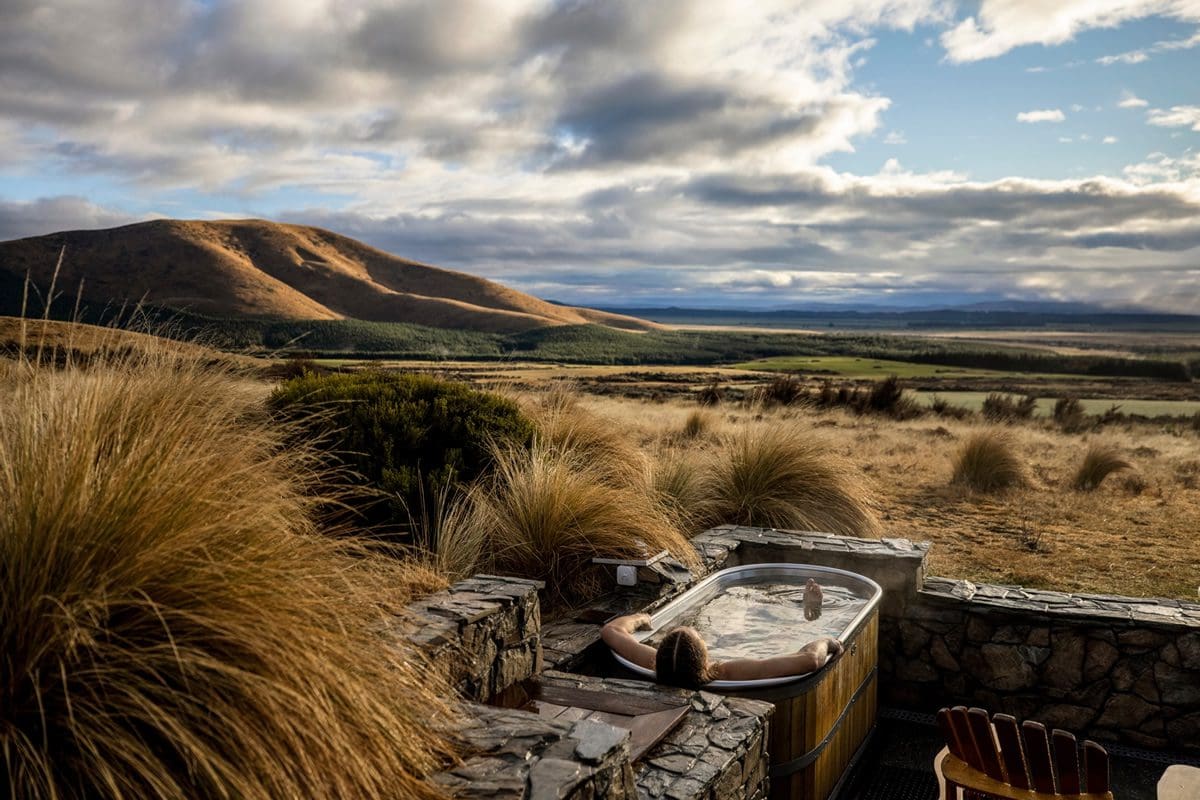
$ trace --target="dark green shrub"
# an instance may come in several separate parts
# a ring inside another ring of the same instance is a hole
[[[929,405],[930,410],[937,416],[958,419],[964,419],[972,416],[973,411],[965,406],[954,404],[939,396],[934,396]]]
[[[1113,404],[1097,419],[1097,424],[1103,426],[1123,422],[1127,419],[1126,415],[1121,411],[1121,404]]]
[[[1070,433],[1082,430],[1085,426],[1085,412],[1079,399],[1072,396],[1068,396],[1057,399],[1053,411],[1053,418],[1062,428],[1066,432]]]
[[[987,396],[982,405],[982,412],[985,419],[994,422],[1008,422],[1030,419],[1036,409],[1037,398],[1031,395],[1027,395],[1019,400],[1015,400],[1012,396],[998,393],[992,393]]]
[[[289,380],[312,374],[327,374],[331,370],[318,364],[313,359],[302,357],[292,357],[285,360],[280,360],[270,363],[263,371],[264,377],[279,380]]]
[[[833,406],[836,402],[837,398],[837,391],[830,380],[824,380],[816,397],[816,402],[819,407],[825,408]]]
[[[697,400],[700,405],[705,406],[715,406],[721,403],[724,395],[724,391],[718,381],[714,379],[697,393]]]
[[[905,395],[904,390],[897,376],[894,375],[872,384],[859,411],[887,415],[897,419],[908,419],[921,415],[921,410],[912,398]]]
[[[764,406],[770,407],[779,406],[790,406],[804,399],[806,395],[802,381],[794,375],[784,374],[775,377],[758,391],[758,396]]]
[[[370,371],[347,374],[305,375],[284,383],[270,396],[270,407],[291,419],[303,420],[305,431],[320,443],[336,463],[355,473],[356,488],[346,502],[363,515],[362,524],[379,531],[407,524],[411,511],[421,507],[423,493],[429,496],[452,483],[472,481],[491,465],[491,445],[528,445],[534,428],[513,401],[460,384],[421,375]]]

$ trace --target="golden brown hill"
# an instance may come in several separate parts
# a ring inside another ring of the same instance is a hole
[[[263,369],[271,364],[267,361],[247,356],[222,352],[199,343],[167,338],[145,332],[73,322],[0,316],[0,360],[17,357],[22,351],[32,361],[39,350],[50,359],[80,359],[85,361],[97,356],[142,353],[149,355],[173,354],[234,369],[249,368]]]
[[[556,305],[478,277],[403,259],[351,239],[319,228],[256,220],[208,221],[157,220],[109,229],[65,232],[0,243],[0,269],[22,277],[28,272],[38,286],[48,286],[61,246],[67,249],[56,288],[72,296],[82,284],[82,298],[90,304],[141,302],[215,316],[248,316],[293,319],[332,319],[347,318],[495,332],[516,332],[546,326],[594,323],[631,330],[656,328],[651,322],[589,309]]]

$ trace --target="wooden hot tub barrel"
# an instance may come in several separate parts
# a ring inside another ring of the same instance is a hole
[[[704,603],[730,586],[783,581],[802,587],[807,578],[853,585],[868,602],[838,636],[846,648],[842,656],[816,673],[796,679],[766,679],[762,681],[714,681],[704,688],[709,691],[771,702],[775,707],[768,733],[771,797],[777,800],[829,800],[870,736],[876,722],[879,606],[883,589],[866,577],[838,569],[813,565],[785,563],[740,565],[716,572],[650,616],[653,630],[667,629],[686,611]],[[653,679],[653,672],[613,654],[619,663],[642,676]]]
[[[876,721],[877,697],[878,613],[876,608],[845,643],[847,651],[837,662],[808,679],[759,690],[735,690],[721,692],[771,702],[776,706],[769,728],[770,775],[771,797],[777,800],[827,800],[873,729]]]

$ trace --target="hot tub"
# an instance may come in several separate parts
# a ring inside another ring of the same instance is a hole
[[[651,616],[652,629],[634,635],[652,646],[666,631],[685,624],[696,628],[704,636],[713,660],[779,655],[792,652],[813,639],[832,635],[846,646],[842,657],[811,674],[750,681],[712,681],[704,689],[731,695],[769,701],[775,705],[769,733],[771,797],[824,800],[832,794],[874,727],[876,715],[878,608],[883,589],[872,580],[844,570],[800,564],[757,564],[733,567],[713,574]],[[824,589],[823,613],[817,620],[805,620],[801,604],[802,588],[811,577]],[[613,654],[629,670],[652,679],[655,674]]]

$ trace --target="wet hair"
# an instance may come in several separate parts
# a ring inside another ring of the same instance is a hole
[[[671,631],[664,636],[657,649],[655,666],[656,678],[661,683],[691,689],[698,689],[712,679],[711,670],[708,663],[707,649],[701,637],[691,628],[680,627]]]

